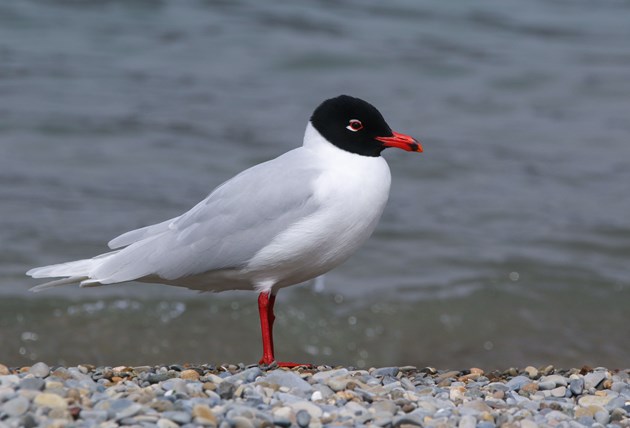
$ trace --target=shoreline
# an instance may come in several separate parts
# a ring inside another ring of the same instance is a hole
[[[611,426],[630,427],[630,369],[611,370],[605,367],[558,370],[552,366],[487,372],[474,368],[466,370],[441,370],[408,366],[375,368],[356,370],[352,368],[323,366],[291,369],[237,365],[192,365],[95,367],[90,365],[51,368],[44,363],[37,363],[30,367],[10,368],[0,364],[0,427],[107,427],[128,426],[166,428],[204,426],[224,428],[334,426],[437,427],[488,428],[496,426],[531,428],[538,426]]]

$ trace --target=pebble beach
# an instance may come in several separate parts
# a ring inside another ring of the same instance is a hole
[[[557,369],[552,366],[487,372],[476,368],[461,370],[441,370],[408,366],[375,368],[356,370],[350,367],[300,367],[292,369],[238,365],[192,365],[95,367],[87,364],[74,367],[52,367],[40,362],[28,367],[10,368],[0,363],[0,427],[115,427],[119,426],[172,428],[181,427],[324,427],[346,426],[491,428],[495,426],[533,428],[537,426],[570,427],[630,427],[630,369],[614,370],[603,368]]]

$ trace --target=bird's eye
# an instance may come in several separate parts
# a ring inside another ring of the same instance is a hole
[[[356,132],[362,129],[363,127],[362,122],[356,119],[351,119],[349,122],[348,126],[345,128],[351,131]]]

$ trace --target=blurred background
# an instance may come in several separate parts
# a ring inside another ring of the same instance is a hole
[[[360,367],[402,365],[495,369],[529,365],[628,367],[630,351],[630,1],[531,0],[342,2],[170,1],[24,0],[0,4],[0,362],[15,367],[42,360],[50,364],[256,363],[261,353],[256,297],[254,292],[206,294],[158,285],[129,284],[89,289],[66,287],[35,295],[26,290],[39,283],[23,275],[28,268],[92,256],[107,251],[105,242],[123,232],[181,214],[237,172],[300,145],[310,113],[323,99],[345,93],[364,98],[378,107],[393,128],[421,139],[425,153],[385,152],[394,176],[389,204],[372,239],[353,258],[318,282],[281,290],[277,305],[276,349],[279,359]]]

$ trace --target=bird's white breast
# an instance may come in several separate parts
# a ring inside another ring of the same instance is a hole
[[[258,289],[279,288],[305,281],[325,273],[350,257],[372,233],[381,216],[389,195],[391,177],[388,165],[382,157],[367,157],[344,151],[325,140],[309,123],[306,132],[303,150],[308,151],[309,160],[320,165],[321,173],[313,184],[314,197],[319,206],[318,210],[292,225],[279,235],[252,258],[246,268]]]

